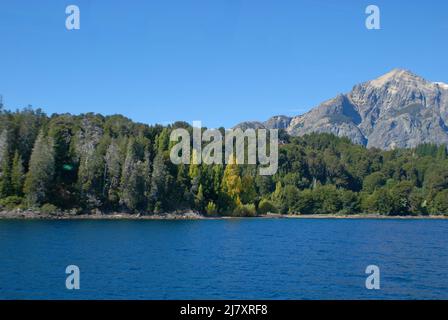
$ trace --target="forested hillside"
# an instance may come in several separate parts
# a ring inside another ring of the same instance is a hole
[[[446,147],[426,144],[413,149],[402,149],[383,151],[352,144],[348,139],[326,134],[312,134],[301,137],[292,137],[280,131],[282,143],[279,149],[279,170],[274,176],[260,176],[255,165],[173,165],[169,159],[170,131],[178,127],[193,129],[186,123],[181,122],[165,127],[135,123],[121,115],[103,116],[94,113],[76,116],[65,114],[48,116],[41,111],[30,108],[14,112],[0,110],[0,210],[31,209],[51,213],[61,211],[73,214],[103,212],[123,212],[149,214],[188,210],[193,210],[209,215],[229,215],[250,216],[272,212],[295,214],[376,213],[392,215],[448,214],[448,164]]]

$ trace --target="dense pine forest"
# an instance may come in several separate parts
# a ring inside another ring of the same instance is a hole
[[[374,213],[386,215],[415,215],[448,214],[448,163],[446,146],[426,144],[413,149],[400,149],[389,151],[370,149],[353,144],[347,139],[325,134],[313,134],[302,137],[292,137],[280,131],[279,170],[274,176],[260,176],[255,165],[173,165],[169,157],[171,130],[181,127],[192,131],[190,124],[179,122],[166,126],[150,126],[134,122],[120,115],[106,116],[91,113],[82,115],[58,114],[48,116],[39,109],[28,108],[13,112],[0,108],[0,210],[32,210],[53,214],[64,212],[68,214],[123,212],[148,215],[193,210],[208,215],[254,216],[267,213],[296,214],[341,214]]]

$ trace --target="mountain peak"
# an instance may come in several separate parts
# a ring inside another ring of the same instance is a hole
[[[413,147],[422,143],[448,144],[448,84],[441,82],[430,82],[406,69],[395,69],[375,79],[354,86],[352,91],[343,95],[339,95],[320,104],[306,113],[295,117],[274,117],[260,124],[267,128],[285,129],[289,134],[300,136],[313,132],[325,132],[347,137],[356,143],[383,149],[392,149],[396,147]]]
[[[396,68],[385,74],[376,79],[368,82],[375,87],[382,87],[390,83],[395,82],[406,82],[410,83],[421,82],[426,82],[426,80],[408,70],[404,69]]]
[[[415,74],[410,71],[411,70],[400,68],[395,68],[393,69],[384,75],[399,76],[397,77],[404,75],[409,75],[414,76]]]

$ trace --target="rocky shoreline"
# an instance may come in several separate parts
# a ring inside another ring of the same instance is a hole
[[[448,219],[446,215],[395,216],[391,216],[372,214],[365,214],[343,215],[336,214],[314,215],[291,215],[273,214],[273,213],[255,217],[243,217],[221,216],[211,217],[213,216],[205,216],[199,213],[191,211],[160,214],[148,214],[148,215],[124,213],[120,212],[88,214],[73,214],[65,213],[51,214],[34,211],[0,211],[0,220],[85,220],[201,220],[206,219],[210,220],[221,219],[263,218],[271,219],[275,218],[284,219]]]
[[[61,213],[51,214],[35,211],[0,211],[0,219],[33,220],[106,220],[181,220],[195,220],[204,218],[204,216],[194,212],[171,213],[161,214],[142,215],[140,214],[118,213],[119,212],[107,213],[85,214],[77,214]]]

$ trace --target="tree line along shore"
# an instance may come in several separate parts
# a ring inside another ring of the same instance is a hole
[[[170,160],[170,132],[177,128],[193,129],[188,123],[179,122],[166,126],[136,123],[120,115],[107,116],[91,113],[79,115],[61,114],[46,115],[42,110],[28,108],[16,111],[0,109],[0,211],[8,216],[58,216],[68,217],[120,213],[122,217],[164,216],[181,217],[190,212],[206,217],[245,217],[262,216],[267,214],[311,216],[357,216],[361,215],[402,216],[442,216],[448,214],[448,162],[446,145],[423,144],[413,148],[386,151],[353,144],[346,138],[339,138],[329,134],[311,134],[301,137],[293,137],[280,130],[278,172],[271,176],[258,175],[257,165],[218,164],[214,165],[173,165]]]

